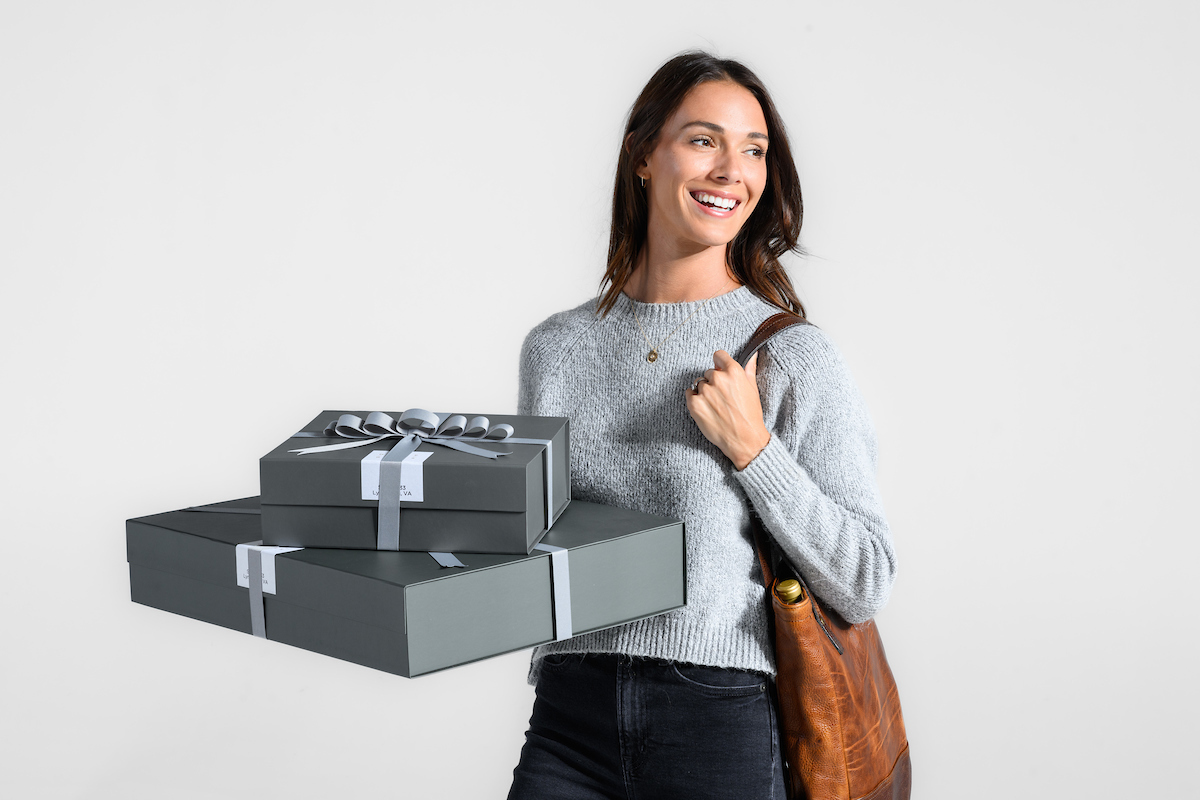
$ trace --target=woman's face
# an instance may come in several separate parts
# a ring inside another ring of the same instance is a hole
[[[757,99],[744,87],[732,82],[707,82],[693,89],[662,129],[655,147],[637,171],[645,179],[649,199],[649,235],[652,241],[672,243],[683,252],[724,245],[733,239],[753,211],[767,183],[767,124]]]

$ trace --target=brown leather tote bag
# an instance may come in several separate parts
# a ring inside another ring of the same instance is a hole
[[[776,684],[783,754],[790,798],[813,800],[908,800],[911,792],[911,770],[908,745],[897,688],[874,620],[850,625],[831,609],[823,608],[795,569],[781,557],[776,559],[768,536],[755,518],[754,537],[772,612],[777,670]],[[781,312],[765,321],[737,357],[742,366],[776,333],[794,324],[807,324],[802,317]],[[784,602],[777,593],[779,583],[791,576],[799,582],[802,594],[792,602]]]

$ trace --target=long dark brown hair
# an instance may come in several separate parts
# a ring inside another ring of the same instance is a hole
[[[802,253],[799,243],[803,214],[801,187],[783,123],[765,86],[755,74],[739,61],[721,59],[700,50],[676,55],[656,71],[641,92],[630,110],[617,164],[607,266],[601,285],[601,296],[596,312],[604,316],[610,311],[633,272],[646,241],[649,213],[648,201],[635,170],[656,145],[663,126],[693,89],[706,82],[731,81],[745,88],[757,98],[766,121],[769,144],[766,157],[768,179],[760,201],[733,240],[727,245],[727,263],[734,276],[761,298],[783,310],[805,315],[804,309],[779,259],[786,252]]]

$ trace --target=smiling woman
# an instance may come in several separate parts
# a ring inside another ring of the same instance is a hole
[[[785,790],[770,682],[776,671],[762,581],[751,537],[754,515],[825,603],[853,623],[872,617],[886,601],[896,572],[891,541],[875,482],[875,436],[859,392],[833,343],[817,328],[799,324],[775,336],[761,365],[753,357],[744,369],[726,350],[742,347],[763,320],[782,310],[805,313],[778,258],[797,247],[802,217],[800,186],[783,125],[761,81],[741,63],[688,52],[669,61],[652,77],[633,105],[618,158],[608,262],[600,297],[548,319],[530,333],[522,350],[519,407],[521,413],[571,418],[573,497],[681,519],[686,523],[687,606],[675,611],[535,649],[529,676],[538,693],[509,798],[783,798]]]

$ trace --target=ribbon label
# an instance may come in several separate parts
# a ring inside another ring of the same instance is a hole
[[[361,485],[361,500],[378,500],[379,490],[380,463],[388,450],[376,450],[364,457],[360,463]]]
[[[423,463],[434,453],[415,451],[404,458],[401,464],[400,487],[398,500],[408,502],[423,502]],[[361,500],[379,500],[380,474],[380,464],[389,451],[385,450],[375,450],[360,461],[361,483]]]
[[[240,544],[236,545],[236,559],[237,585],[243,588],[250,588],[250,566],[249,552],[251,548],[261,553],[261,591],[267,594],[276,594],[275,566],[275,556],[279,554],[296,551],[304,548],[292,547],[262,546],[260,539],[254,542]]]

